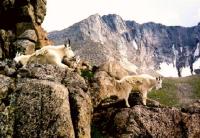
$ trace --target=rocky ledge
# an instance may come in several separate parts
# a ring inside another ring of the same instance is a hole
[[[110,97],[104,101],[102,95],[106,95],[107,92],[112,92],[115,86],[112,80],[115,78],[120,78],[128,73],[123,68],[116,63],[111,63],[107,63],[98,67],[83,69],[83,61],[79,67],[82,67],[81,72],[79,69],[73,71],[60,68],[54,65],[38,65],[34,64],[28,65],[24,68],[18,67],[10,60],[0,61],[0,137],[64,137],[69,138],[110,137],[118,137],[122,138],[133,137],[200,137],[200,101],[182,109],[173,108],[164,106],[155,101],[148,100],[148,106],[140,105],[140,99],[135,96],[130,96],[129,101],[132,106],[131,108],[125,108],[125,101],[119,101]],[[110,68],[112,64],[116,65]]]

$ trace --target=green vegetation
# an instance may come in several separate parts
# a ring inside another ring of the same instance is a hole
[[[93,78],[94,77],[94,73],[92,71],[88,70],[81,70],[81,76],[84,77],[84,78],[89,80]]]
[[[188,78],[188,83],[192,86],[193,90],[193,98],[198,99],[200,99],[200,76],[195,76],[191,78]]]
[[[148,95],[149,98],[158,101],[162,104],[169,106],[174,106],[179,107],[186,103],[183,103],[185,102],[181,100],[184,98],[186,98],[190,100],[200,99],[200,76],[198,75],[194,75],[194,76],[178,78],[164,78],[163,81],[163,88],[159,90],[152,90]],[[182,95],[180,94],[185,93]],[[186,97],[185,95],[186,93]]]
[[[176,93],[176,88],[175,83],[176,81],[171,79],[165,78],[163,81],[163,88],[159,90],[155,91],[156,90],[152,90],[148,95],[149,98],[152,99],[153,99],[160,102],[162,104],[170,106],[177,106],[178,104],[178,99]]]

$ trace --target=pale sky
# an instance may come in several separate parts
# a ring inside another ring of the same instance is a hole
[[[133,20],[139,23],[143,23],[151,21],[158,23],[161,23],[167,25],[171,25],[192,26],[197,25],[198,22],[200,22],[200,0],[47,0],[47,14],[44,21],[42,25],[47,31],[60,30],[68,27],[92,15],[97,13],[101,15],[114,14],[120,15],[123,19],[128,20]]]

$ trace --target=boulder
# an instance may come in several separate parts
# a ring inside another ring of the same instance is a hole
[[[16,48],[18,53],[23,54],[27,54],[25,55],[30,54],[31,54],[35,52],[35,43],[29,40],[25,39],[20,39],[16,41],[12,44],[14,44]]]
[[[11,92],[15,89],[14,80],[9,77],[5,76],[0,74],[0,100],[2,100],[6,99]]]
[[[128,72],[122,67],[120,65],[117,61],[111,60],[109,60],[95,69],[95,72],[93,80],[91,86],[91,92],[93,100],[94,107],[97,107],[99,104],[100,103],[105,100],[111,98],[110,96],[116,96],[116,93],[120,93],[125,90],[126,90],[127,87],[131,87],[130,86],[128,83],[124,83],[124,85],[117,85],[115,80],[117,79],[118,80],[122,78],[123,77],[128,75]]]
[[[107,72],[108,76],[109,74],[110,76],[115,78],[119,80],[119,79],[123,78],[123,77],[128,75],[128,73],[120,64],[120,63],[115,60],[108,60],[108,61],[104,63],[98,67],[98,71],[103,71]]]
[[[61,83],[52,82],[44,80],[28,79],[19,79],[18,84],[17,82],[16,99],[15,124],[15,137],[63,137],[74,138],[74,132],[73,125],[71,119],[70,108],[69,103],[68,92],[67,88],[60,84]]]
[[[18,74],[23,73],[23,70],[27,70],[26,71],[24,71],[28,73],[26,77],[28,77],[37,79],[42,80],[46,80],[53,81],[61,83],[64,78],[65,78],[66,72],[69,71],[69,70],[66,71],[64,68],[61,68],[55,65],[47,64],[43,65],[39,64],[30,64],[25,67],[27,68],[23,68],[22,67],[22,72],[18,72],[20,73]]]
[[[6,75],[7,76],[12,77],[16,76],[16,74],[17,66],[15,62],[12,61],[14,60],[10,60],[6,59],[7,60],[0,61],[0,74]]]
[[[31,29],[28,29],[26,30],[21,34],[18,36],[18,39],[25,39],[35,42],[37,42],[37,36],[35,30]]]
[[[62,82],[69,90],[69,94],[71,111],[73,124],[74,125],[75,135],[78,138],[90,138],[91,136],[91,122],[93,107],[91,100],[90,93],[90,91],[88,91],[88,86],[83,77],[81,77],[78,73],[74,72],[67,72],[66,76]]]
[[[200,114],[200,100],[197,100],[191,104],[186,106],[181,109],[182,111],[182,112],[194,114],[195,113]]]

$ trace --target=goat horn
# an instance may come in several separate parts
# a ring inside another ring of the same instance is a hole
[[[68,45],[70,45],[71,41],[70,43],[70,39],[68,39]]]

